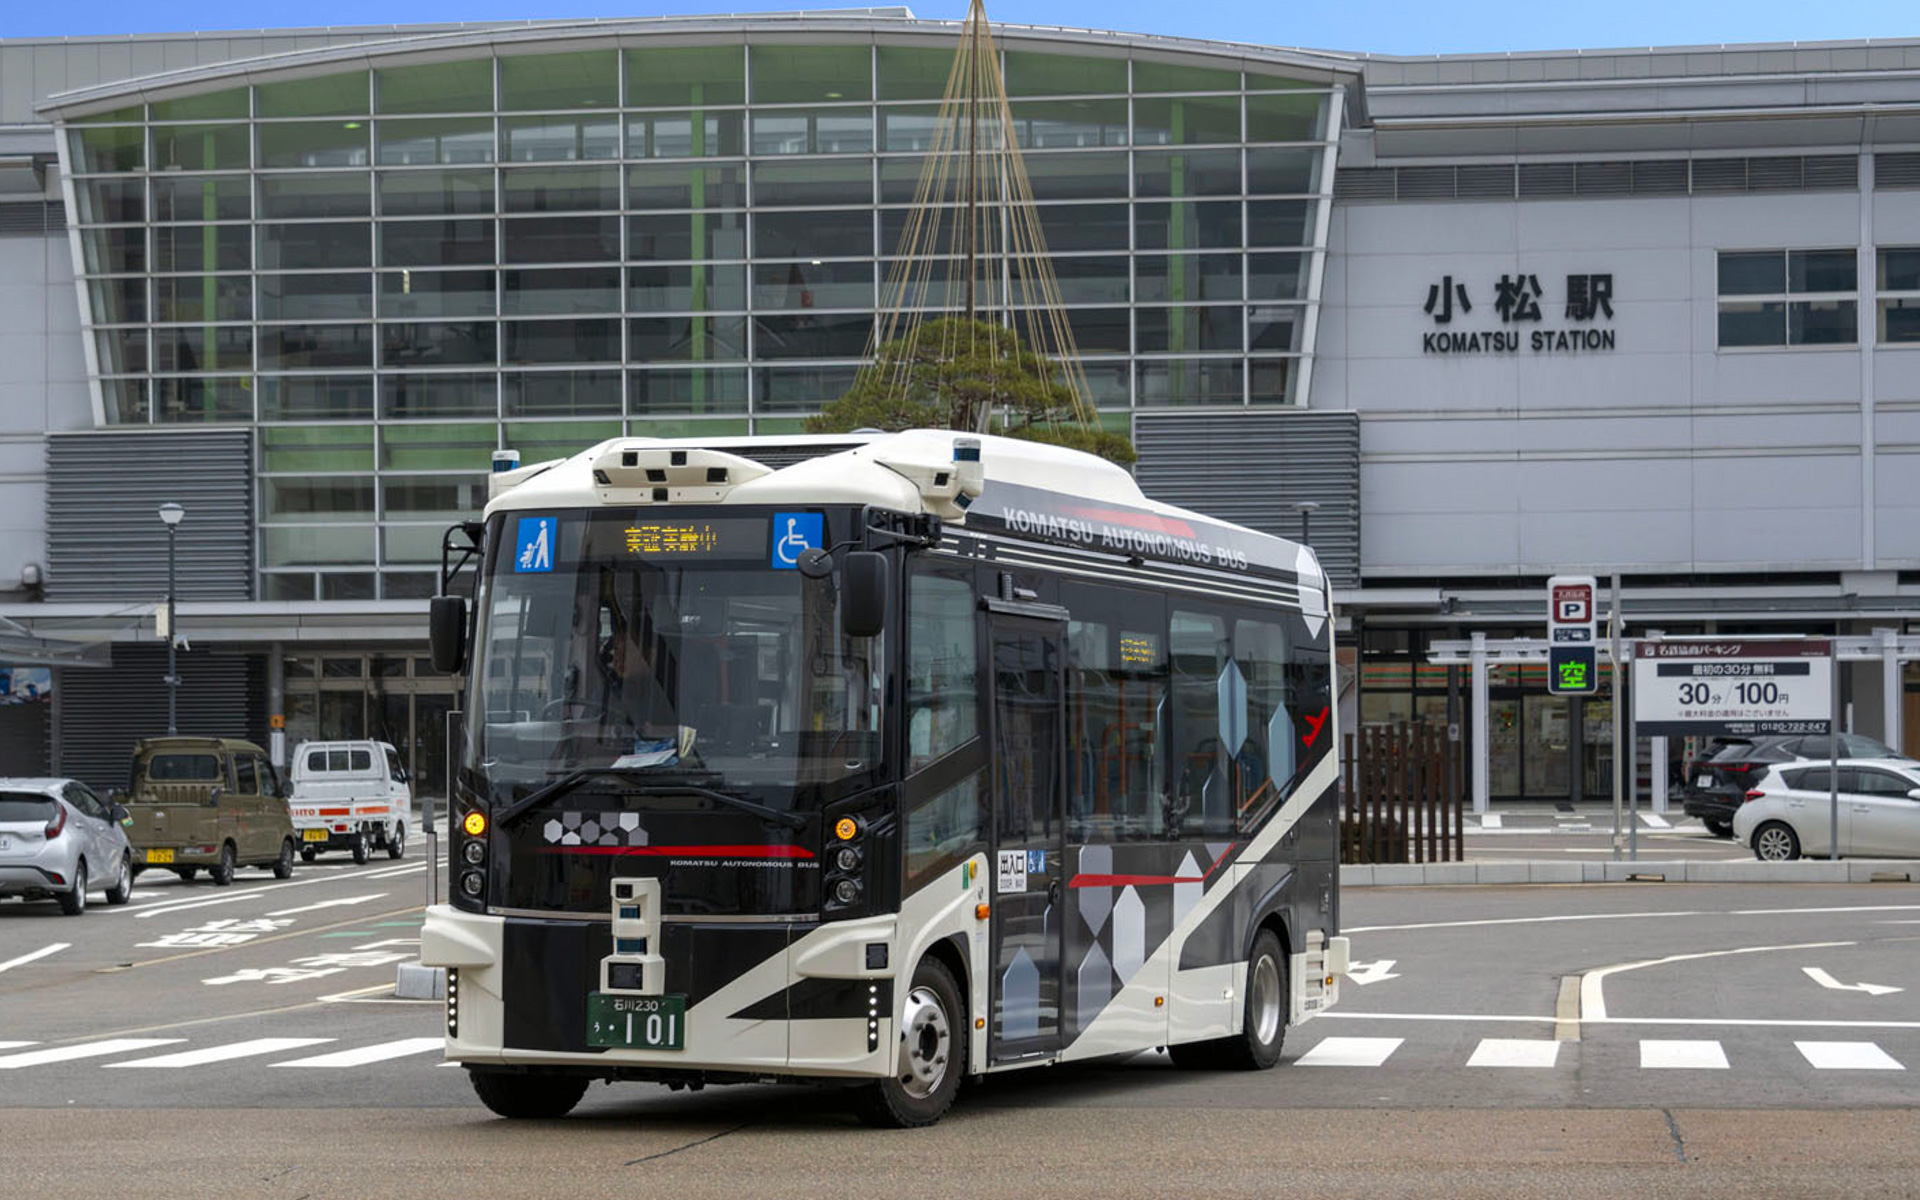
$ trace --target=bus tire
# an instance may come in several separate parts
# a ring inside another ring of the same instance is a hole
[[[959,988],[950,970],[937,958],[924,957],[916,967],[899,1023],[898,1053],[894,1074],[859,1089],[855,1112],[868,1125],[884,1128],[911,1128],[935,1124],[952,1104],[965,1071],[968,1023]]]
[[[1169,1047],[1169,1055],[1176,1066],[1186,1069],[1264,1070],[1275,1065],[1281,1057],[1287,1025],[1289,998],[1287,959],[1273,930],[1263,928],[1256,937],[1249,956],[1245,990],[1242,1033],[1230,1037]]]
[[[551,1120],[566,1116],[578,1103],[588,1089],[589,1081],[586,1077],[545,1074],[510,1074],[468,1069],[471,1084],[482,1103],[496,1115],[511,1119]]]

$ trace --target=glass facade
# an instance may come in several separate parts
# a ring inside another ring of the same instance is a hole
[[[443,525],[480,505],[491,450],[514,445],[527,461],[571,452],[623,431],[677,436],[789,431],[845,389],[862,359],[927,148],[954,43],[813,45],[732,43],[497,54],[230,87],[74,119],[63,129],[103,419],[109,424],[247,423],[256,425],[262,600],[426,595]],[[1294,404],[1309,343],[1310,280],[1332,187],[1330,86],[1246,67],[1009,43],[1003,55],[1013,117],[1072,325],[1106,419],[1123,425],[1134,408]]]

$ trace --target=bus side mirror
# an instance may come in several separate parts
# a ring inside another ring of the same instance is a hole
[[[841,610],[843,632],[850,637],[863,638],[878,635],[885,627],[889,575],[888,560],[883,553],[871,551],[853,551],[846,554],[842,567]]]
[[[458,596],[436,596],[430,600],[429,623],[431,662],[436,671],[446,674],[460,674],[465,665],[467,611],[465,598]]]

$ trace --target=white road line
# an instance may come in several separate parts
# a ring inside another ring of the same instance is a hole
[[[1537,1068],[1551,1068],[1556,1065],[1560,1042],[1555,1040],[1484,1038],[1479,1043],[1466,1065],[1470,1067]]]
[[[382,892],[360,896],[323,901],[301,907],[280,910],[267,914],[268,918],[286,916],[329,908],[355,905],[384,897],[387,893]]]
[[[1593,913],[1433,922],[1342,928],[1344,934],[1423,930],[1441,928],[1464,928],[1526,924],[1639,919],[1665,919],[1700,916],[1789,916],[1887,912],[1920,912],[1920,905],[1876,905],[1862,906],[1736,910],[1682,910],[1612,913]]]
[[[1480,825],[1482,829],[1500,829],[1503,825],[1503,817],[1499,814],[1487,813],[1480,818]]]
[[[184,1051],[151,1058],[105,1064],[106,1068],[176,1068],[194,1066],[302,1048],[331,1042],[336,1039],[325,1037],[269,1037],[198,1050]]]
[[[40,949],[4,962],[0,962],[0,972],[4,972],[12,968],[26,964],[59,952],[70,947],[71,943],[54,943]]]
[[[1796,1041],[1795,1046],[1815,1069],[1870,1070],[1905,1070],[1904,1066],[1872,1042]]]
[[[1402,1038],[1327,1037],[1296,1061],[1296,1066],[1352,1066],[1371,1067],[1380,1066],[1404,1042]]]
[[[1668,829],[1672,828],[1671,824],[1662,816],[1652,813],[1640,813],[1640,818],[1647,826],[1657,829]]]
[[[442,1036],[410,1038],[318,1056],[271,1064],[274,1068],[287,1067],[341,1068],[356,1066],[424,1053],[430,1050],[441,1050],[445,1044]]]
[[[1832,942],[1744,947],[1733,949],[1667,956],[1663,958],[1618,964],[1586,972],[1581,977],[1581,1020],[1606,1020],[1607,1014],[1603,993],[1603,981],[1612,974],[1654,966],[1712,958],[1788,950],[1850,946],[1855,942]]]
[[[148,919],[159,916],[165,916],[176,912],[256,898],[255,891],[247,891],[204,900],[172,903],[162,906],[133,910],[137,919]],[[122,908],[121,912],[130,911]]]
[[[0,1057],[0,1069],[15,1069],[65,1061],[110,1055],[147,1049],[155,1046],[179,1043],[183,1038],[123,1038],[31,1051]]]
[[[6,1041],[0,1040],[0,1050],[13,1049],[38,1044],[32,1041]]]
[[[1719,1042],[1710,1040],[1641,1040],[1640,1045],[1640,1066],[1644,1069],[1729,1069],[1729,1063]]]
[[[1715,1027],[1873,1029],[1920,1029],[1920,1021],[1821,1019],[1755,1019],[1729,1018],[1715,1015],[1700,1017],[1630,1017],[1580,1018],[1583,1023],[1622,1025],[1689,1027]],[[1555,1024],[1559,1019],[1552,1015],[1537,1015],[1451,1013],[1357,1012],[1337,1009],[1316,1014],[1314,1020],[1373,1020],[1472,1023],[1520,1023]]]

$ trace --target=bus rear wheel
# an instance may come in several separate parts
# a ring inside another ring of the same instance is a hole
[[[1230,1037],[1169,1047],[1169,1054],[1176,1066],[1191,1069],[1263,1070],[1274,1066],[1280,1059],[1286,1033],[1289,998],[1287,961],[1279,941],[1271,929],[1262,929],[1256,938],[1249,956],[1244,1005],[1242,1033]]]
[[[475,1092],[486,1107],[499,1116],[511,1119],[556,1119],[566,1116],[579,1102],[587,1090],[589,1080],[583,1077],[560,1075],[499,1073],[469,1069],[469,1077]]]
[[[958,985],[948,967],[930,956],[917,965],[900,1018],[898,1051],[892,1075],[860,1089],[855,1109],[863,1123],[882,1128],[911,1128],[934,1124],[951,1106],[966,1068],[967,1020]]]

